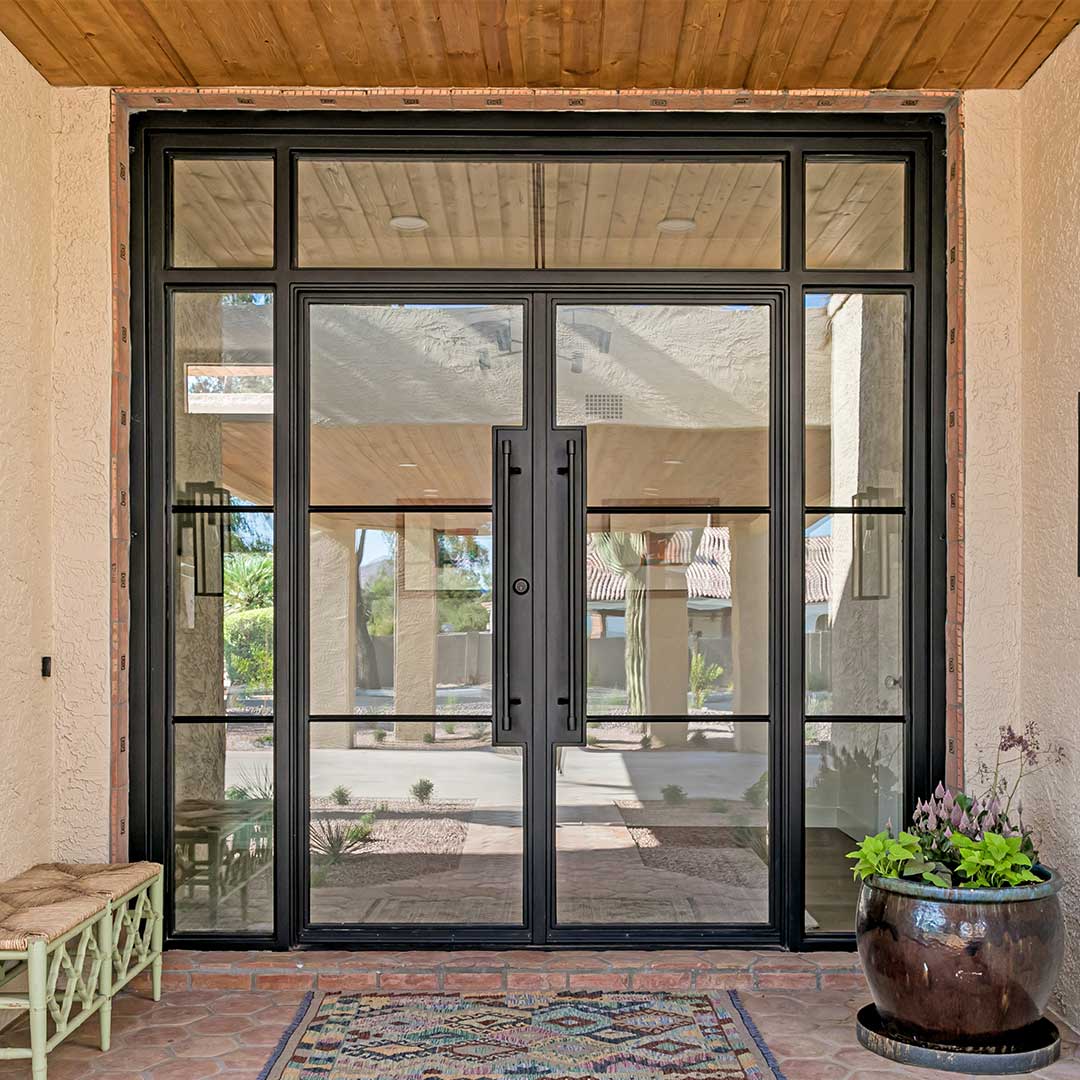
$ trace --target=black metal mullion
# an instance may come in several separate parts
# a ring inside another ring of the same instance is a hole
[[[549,620],[557,618],[558,590],[551,587],[551,553],[549,544],[550,510],[556,495],[551,461],[554,417],[553,309],[549,294],[537,292],[532,295],[529,338],[531,349],[527,420],[532,432],[532,523],[533,561],[532,710],[530,744],[527,749],[526,920],[533,945],[548,944],[554,923],[555,901],[555,805],[553,694],[551,669]]]
[[[929,773],[924,782],[927,788],[944,778],[946,769],[946,732],[946,617],[950,590],[947,569],[947,492],[946,411],[948,312],[946,293],[947,267],[947,176],[945,124],[940,122],[931,128],[928,143],[929,164],[927,181],[928,195],[920,194],[920,199],[926,199],[929,230],[927,261],[922,270],[922,291],[928,296],[927,311],[929,322],[927,383],[928,437],[925,441],[929,490],[926,530],[929,544],[929,621],[927,647],[929,654],[926,667],[930,715],[927,731]]]
[[[130,395],[127,414],[118,418],[122,427],[126,422],[129,435],[130,476],[129,483],[130,531],[128,579],[129,620],[128,671],[129,677],[127,755],[129,786],[128,827],[129,857],[157,858],[156,839],[161,830],[157,801],[150,796],[151,789],[160,791],[160,742],[150,723],[154,714],[149,660],[152,654],[151,629],[147,602],[152,575],[150,565],[150,521],[154,513],[161,480],[151,473],[148,436],[148,362],[151,322],[148,310],[148,241],[155,231],[149,228],[145,181],[148,153],[145,131],[135,128],[127,162],[130,197],[130,256],[131,292],[130,323],[131,359]]]
[[[294,656],[295,598],[292,517],[296,499],[292,464],[294,423],[291,411],[295,377],[292,361],[291,304],[287,254],[291,232],[289,159],[287,150],[278,147],[274,152],[274,441],[274,493],[275,661],[274,666],[275,728],[274,755],[275,794],[274,819],[274,936],[278,947],[287,947],[293,941],[294,910],[291,885],[297,856],[292,839],[299,833],[294,826],[296,764],[293,731],[297,726],[293,690]]]
[[[310,346],[308,297],[293,285],[288,299],[291,316],[290,358],[293,381],[290,397],[290,416],[293,432],[291,468],[293,473],[293,497],[290,505],[294,584],[292,602],[295,632],[292,659],[294,667],[292,702],[296,720],[291,741],[294,773],[291,779],[295,815],[295,864],[291,882],[291,935],[294,943],[304,941],[310,922],[310,859],[308,855],[308,841],[310,833],[310,664],[310,515]]]
[[[805,205],[805,159],[801,146],[791,154],[788,186],[788,265],[793,269],[783,330],[785,339],[782,354],[786,367],[782,384],[779,442],[780,474],[777,502],[782,542],[779,565],[781,623],[777,630],[776,660],[783,674],[778,678],[777,762],[779,775],[773,789],[779,792],[783,818],[778,834],[781,845],[783,904],[781,942],[793,950],[801,947],[804,938],[805,884],[805,774],[803,726],[805,690],[803,629],[805,584],[803,518],[805,479],[804,407],[804,301]]]

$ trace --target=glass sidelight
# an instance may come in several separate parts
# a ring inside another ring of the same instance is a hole
[[[803,599],[805,684],[804,723],[806,930],[813,933],[848,930],[857,895],[846,854],[864,834],[899,827],[904,811],[908,652],[910,581],[905,573],[909,492],[905,469],[908,345],[908,301],[905,295],[886,292],[809,293],[805,298],[804,534],[805,588]],[[872,176],[897,166],[865,166],[863,173]],[[887,182],[875,197],[875,206],[888,196]]]

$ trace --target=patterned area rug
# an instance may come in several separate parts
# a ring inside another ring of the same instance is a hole
[[[258,1080],[574,1080],[610,1076],[646,1080],[785,1080],[734,992],[656,993],[566,991],[546,994],[509,993],[492,995],[327,993],[310,995]]]

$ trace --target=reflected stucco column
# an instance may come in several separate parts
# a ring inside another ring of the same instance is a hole
[[[899,495],[899,478],[893,476],[897,462],[881,459],[888,448],[903,445],[897,426],[902,423],[902,412],[897,406],[896,357],[903,355],[903,324],[892,308],[895,297],[855,294],[830,301],[832,353],[832,482],[834,498],[884,484],[892,497]],[[899,536],[891,536],[886,546],[872,530],[886,527],[882,519],[836,517],[833,523],[831,542],[832,574],[829,619],[832,635],[832,709],[837,715],[900,711],[901,694],[885,685],[884,678],[903,674],[889,667],[900,654],[901,608],[894,592],[890,602],[856,598],[853,579],[856,536],[865,543],[864,565],[884,546],[890,558],[872,577],[895,589],[897,580],[892,563],[898,562]]]
[[[337,530],[318,526],[311,530],[310,549],[310,697],[312,714],[353,714],[355,707],[356,683],[356,586],[357,574],[354,531],[351,525]],[[352,749],[355,724],[343,722],[311,725],[311,748]]]
[[[225,716],[224,669],[224,599],[218,596],[195,596],[195,531],[201,526],[197,515],[176,515],[179,526],[174,554],[179,571],[175,586],[174,678],[175,712],[180,715]],[[221,417],[213,415],[191,415],[187,410],[185,371],[189,363],[220,363],[223,354],[220,299],[217,294],[191,293],[174,309],[174,350],[173,405],[175,415],[184,420],[175,424],[173,455],[176,491],[180,498],[188,482],[222,484]],[[176,802],[192,799],[214,801],[224,799],[226,731],[224,724],[184,725],[178,728],[173,763]]]
[[[395,638],[394,667],[395,713],[410,715],[434,714],[436,707],[436,688],[438,620],[436,562],[436,536],[430,516],[422,514],[409,514],[397,531],[395,573]],[[421,741],[426,734],[434,734],[434,723],[398,722],[395,731],[397,741]]]
[[[736,521],[729,527],[732,618],[732,643],[734,699],[733,708],[736,714],[764,714],[768,712],[769,659],[769,522],[767,517],[754,516],[743,522]],[[736,724],[735,743],[737,751],[768,753],[769,729],[763,724]]]
[[[686,715],[688,711],[689,663],[689,627],[686,567],[672,564],[648,564],[642,570],[646,592],[644,616],[645,663],[645,702],[647,712],[652,715]],[[650,725],[650,733],[655,745],[681,745],[687,743],[688,723],[677,723]]]

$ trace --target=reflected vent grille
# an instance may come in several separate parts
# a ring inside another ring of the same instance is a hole
[[[585,420],[621,420],[623,416],[623,396],[619,394],[601,393],[586,393],[584,396]]]

